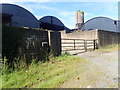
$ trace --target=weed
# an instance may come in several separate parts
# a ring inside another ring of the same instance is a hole
[[[86,63],[87,62],[83,59],[78,57],[67,55],[61,55],[63,56],[59,56],[55,58],[52,61],[50,60],[43,63],[44,62],[40,62],[36,63],[33,61],[29,67],[24,69],[25,68],[18,70],[13,71],[15,72],[7,73],[8,74],[4,73],[2,76],[2,87],[5,88],[51,88],[58,87],[62,84],[67,80],[77,74],[75,73],[77,69],[76,70],[76,65],[79,64],[82,66],[82,65]]]

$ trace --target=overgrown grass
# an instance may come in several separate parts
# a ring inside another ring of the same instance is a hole
[[[85,70],[86,68],[85,69],[84,65],[87,61],[85,59],[73,56],[67,55],[66,54],[52,59],[51,60],[44,63],[40,62],[36,64],[32,63],[29,67],[28,69],[24,69],[17,71],[17,70],[13,72],[8,74],[7,72],[5,75],[5,72],[2,76],[2,88],[56,88],[60,86],[62,84],[67,80],[72,77],[76,76],[77,69],[76,66],[81,66],[81,70]]]
[[[70,79],[78,76],[78,73],[82,73],[79,76],[83,78],[80,80],[84,80],[86,77],[86,72],[85,71],[88,71],[88,67],[86,67],[86,63],[88,65],[92,63],[88,61],[90,60],[85,60],[85,59],[69,55],[70,54],[66,53],[60,56],[55,58],[51,58],[50,61],[46,61],[45,63],[41,62],[36,63],[32,62],[30,66],[28,68],[24,68],[20,70],[15,70],[14,72],[10,73],[9,72],[5,73],[6,72],[5,70],[2,76],[2,88],[56,88],[60,87],[63,83]],[[98,76],[96,75],[102,76],[102,74],[94,67],[95,68],[91,69],[93,72],[91,76],[89,80],[89,81],[94,83],[97,80],[95,76]],[[119,45],[108,45],[110,46],[103,47],[100,49],[97,50],[99,51],[112,51],[117,50]],[[82,86],[87,86],[87,84],[83,83],[82,82],[82,81],[80,82]],[[97,75],[96,74],[95,70],[96,71],[98,71]],[[88,72],[87,73],[88,73],[92,72],[92,71]],[[8,68],[4,69],[7,70],[7,69]],[[79,66],[81,67],[78,67]],[[79,70],[81,71],[78,71]],[[92,86],[92,83],[91,84]]]

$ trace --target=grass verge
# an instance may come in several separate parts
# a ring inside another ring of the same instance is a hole
[[[56,88],[60,86],[62,84],[67,80],[72,77],[76,76],[77,68],[75,67],[79,65],[82,67],[80,67],[83,71],[86,70],[86,66],[85,68],[84,65],[87,61],[85,59],[73,56],[67,55],[63,55],[65,56],[61,56],[57,57],[53,60],[51,60],[47,62],[43,63],[39,62],[40,63],[30,65],[28,69],[18,70],[20,71],[15,71],[11,73],[2,75],[2,88]]]
[[[96,49],[96,51],[104,51],[102,52],[109,51],[114,51],[119,49],[120,45],[120,44],[112,44],[114,45],[110,45],[99,48],[101,49]]]

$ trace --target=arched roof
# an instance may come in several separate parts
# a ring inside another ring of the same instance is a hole
[[[115,33],[116,29],[115,20],[112,19],[107,17],[97,17],[93,18],[85,22],[82,28],[82,29],[86,30],[97,29],[109,31],[114,31]]]
[[[65,28],[64,24],[57,18],[54,16],[46,16],[42,17],[39,21],[40,21],[40,28],[42,28],[50,30],[57,31],[64,30]]]
[[[61,20],[60,21],[57,17],[53,16],[45,16],[43,17],[38,21],[48,23],[60,26],[64,26],[64,25]]]
[[[54,16],[46,16],[42,17],[39,21],[40,21],[40,28],[42,28],[50,30],[57,31],[66,30],[67,34],[68,33],[72,31],[64,25],[61,20],[60,20]]]
[[[1,7],[2,5],[2,12],[1,13],[10,15],[14,15],[12,17],[12,25],[14,26],[23,27],[38,28],[39,26],[39,22],[35,16],[30,12],[24,8],[20,6],[12,4],[8,4],[4,3],[2,4],[0,4]]]
[[[114,20],[112,19],[107,17],[99,16],[101,17],[96,17],[92,18],[85,22],[86,23],[92,20],[97,19],[101,19],[101,18],[105,19]]]

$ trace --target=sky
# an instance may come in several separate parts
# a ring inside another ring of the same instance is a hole
[[[61,20],[65,26],[66,26],[71,29],[75,28],[75,14],[77,10],[79,10],[83,11],[85,15],[84,17],[85,21],[86,21],[92,18],[100,16],[106,17],[116,20],[118,19],[118,2],[111,2],[115,0],[109,0],[109,2],[105,1],[106,2],[89,2],[86,0],[80,2],[80,1],[73,0],[68,2],[68,1],[65,2],[66,1],[62,0],[63,2],[57,1],[56,3],[55,1],[53,2],[49,0],[43,0],[45,1],[39,0],[0,0],[0,3],[7,3],[16,4],[23,7],[31,12],[38,20],[43,17],[46,16],[51,15],[49,16],[54,16]]]

